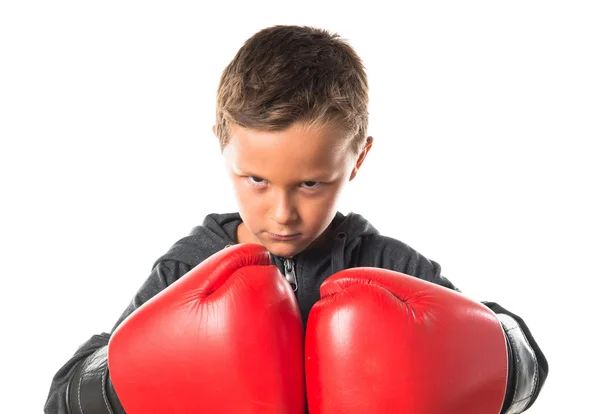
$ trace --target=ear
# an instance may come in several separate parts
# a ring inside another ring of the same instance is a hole
[[[349,179],[349,182],[353,180],[357,174],[357,173],[365,159],[372,146],[374,139],[371,135],[367,139],[366,143],[361,153],[360,154],[355,166],[354,166],[353,170]]]
[[[212,131],[215,136],[216,138],[217,136],[217,132],[216,125],[213,125],[212,127]]]

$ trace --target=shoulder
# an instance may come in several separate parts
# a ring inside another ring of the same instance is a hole
[[[361,255],[363,260],[368,261],[376,261],[387,268],[394,270],[401,268],[405,268],[409,263],[418,262],[422,262],[428,264],[430,261],[415,249],[403,242],[395,238],[378,234],[373,234],[362,237]]]
[[[194,267],[215,253],[221,250],[228,245],[235,243],[235,232],[241,219],[238,213],[217,214],[216,213],[207,215],[202,225],[195,226],[188,235],[179,239],[170,247],[168,251],[155,261],[153,268],[157,266],[159,263],[168,261],[175,262],[180,262],[188,266]]]
[[[363,237],[363,243],[372,248],[380,248],[386,250],[386,251],[391,250],[396,252],[400,251],[404,253],[411,254],[417,253],[416,250],[411,247],[407,244],[399,240],[392,237],[387,236],[380,234],[371,234]]]
[[[376,267],[387,269],[406,274],[448,287],[452,289],[456,289],[452,283],[441,275],[441,266],[436,262],[426,257],[414,248],[403,242],[395,238],[378,234],[363,236],[361,246],[358,266]]]

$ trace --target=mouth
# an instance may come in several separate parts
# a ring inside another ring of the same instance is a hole
[[[268,236],[273,239],[282,241],[291,240],[297,238],[300,234],[301,233],[289,234],[281,235],[268,232]]]

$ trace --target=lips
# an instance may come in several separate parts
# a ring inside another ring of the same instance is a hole
[[[270,237],[277,240],[289,240],[294,238],[298,236],[300,234],[299,233],[279,234],[272,233],[268,232],[269,237]]]

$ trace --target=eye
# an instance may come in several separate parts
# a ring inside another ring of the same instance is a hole
[[[247,178],[251,185],[259,186],[265,183],[265,180],[259,177],[252,176],[248,176]]]
[[[318,187],[322,184],[321,183],[312,181],[308,181],[301,184],[305,187],[303,188],[313,189]]]

